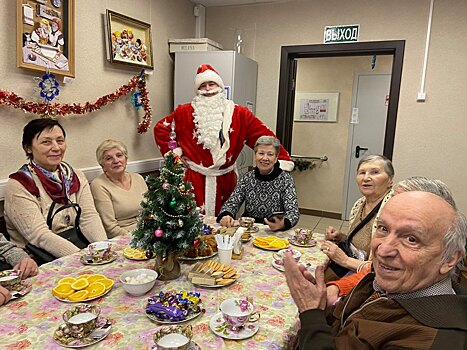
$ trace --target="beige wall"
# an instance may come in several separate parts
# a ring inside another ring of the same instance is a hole
[[[467,47],[464,43],[467,36],[467,0],[435,1],[426,82],[427,99],[425,103],[416,102],[421,80],[430,0],[395,0],[391,1],[345,0],[313,1],[297,0],[278,4],[207,8],[206,33],[208,37],[224,45],[224,49],[234,49],[236,32],[242,34],[244,54],[258,62],[259,66],[257,101],[257,115],[274,131],[276,124],[280,58],[281,45],[322,44],[324,25],[360,24],[360,41],[406,40],[404,63],[393,159],[396,172],[396,180],[415,175],[436,177],[446,182],[452,190],[461,210],[467,213],[467,192],[464,188],[467,171],[467,163],[463,157],[467,152],[467,141],[465,136],[467,128],[467,101],[465,90],[467,79]],[[316,196],[310,190],[308,196]]]
[[[133,75],[137,74],[141,70],[119,65],[112,65],[105,60],[103,14],[109,9],[152,24],[152,40],[155,67],[153,75],[148,77],[148,88],[153,114],[153,124],[162,117],[171,112],[173,101],[173,59],[169,54],[168,39],[192,37],[195,29],[195,19],[193,15],[193,4],[188,0],[135,0],[131,1],[113,0],[75,0],[76,20],[76,76],[72,84],[62,85],[58,102],[65,103],[94,101],[99,97],[110,93],[128,82]],[[67,132],[67,140],[68,148],[65,159],[78,168],[93,167],[98,165],[95,159],[95,148],[105,138],[114,138],[123,141],[128,147],[130,161],[161,157],[152,137],[152,128],[144,135],[137,134],[136,128],[142,116],[142,111],[136,112],[127,96],[91,114],[65,117],[60,119]],[[8,35],[0,52],[0,89],[12,91],[29,100],[41,102],[37,92],[33,89],[38,85],[33,79],[41,73],[16,67],[16,43],[13,34],[16,30],[16,0],[0,1],[0,30]],[[21,146],[22,127],[35,116],[4,106],[0,106],[0,113],[2,121],[0,143],[1,162],[0,167],[0,179],[5,179],[25,161],[25,156]]]
[[[301,208],[337,213],[342,213],[342,201],[344,186],[345,166],[351,111],[353,83],[355,74],[368,72],[379,73],[390,73],[392,65],[392,56],[377,56],[375,70],[371,69],[372,56],[358,57],[316,58],[299,59],[297,64],[296,87],[296,93],[317,92],[339,92],[337,119],[336,123],[294,122],[291,153],[296,155],[309,156],[327,156],[329,160],[314,168],[303,172],[295,171],[293,175],[296,183],[299,202]],[[295,108],[299,108],[297,102]]]

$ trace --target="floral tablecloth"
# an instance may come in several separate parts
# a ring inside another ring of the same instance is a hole
[[[123,255],[123,249],[128,246],[131,236],[113,238],[113,248],[119,255],[115,261],[105,265],[95,266],[83,265],[80,261],[80,253],[59,259],[51,263],[41,266],[39,275],[29,279],[33,286],[32,290],[26,295],[0,307],[0,349],[62,349],[53,339],[53,332],[63,323],[62,314],[74,304],[60,302],[50,293],[58,280],[66,276],[76,277],[85,273],[100,273],[116,281],[110,293],[89,303],[101,306],[101,316],[112,320],[112,331],[103,341],[88,347],[108,349],[151,349],[154,344],[152,337],[159,325],[152,322],[145,314],[145,308],[148,297],[161,291],[174,290],[196,291],[200,293],[206,313],[188,322],[193,326],[193,340],[203,349],[288,349],[295,340],[299,325],[297,321],[297,309],[290,295],[283,273],[272,267],[273,252],[259,249],[253,246],[251,242],[244,245],[245,250],[242,260],[232,260],[232,264],[242,276],[234,284],[220,289],[210,289],[196,288],[187,280],[187,274],[192,265],[182,263],[182,277],[172,281],[157,281],[153,289],[144,296],[136,297],[127,294],[122,288],[119,277],[123,271],[142,267],[153,268],[155,260],[137,261],[128,260]],[[262,314],[259,323],[259,331],[251,338],[239,341],[225,339],[215,335],[210,329],[209,322],[223,300],[232,297],[251,297],[256,308]],[[301,262],[307,264],[311,270],[328,259],[319,249],[319,245],[311,248],[296,248],[302,252]],[[272,233],[263,225],[258,225],[261,230],[253,235],[265,236],[273,234],[286,239],[293,232]]]

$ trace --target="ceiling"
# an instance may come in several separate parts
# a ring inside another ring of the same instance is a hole
[[[196,4],[200,4],[206,7],[222,6],[243,5],[251,4],[264,3],[273,3],[291,1],[289,0],[191,0],[192,2]]]

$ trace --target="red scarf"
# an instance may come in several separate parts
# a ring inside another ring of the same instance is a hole
[[[78,192],[80,188],[80,182],[78,177],[67,163],[63,162],[58,167],[61,182],[55,181],[42,172],[41,169],[33,164],[24,164],[16,173],[10,174],[9,178],[16,180],[24,186],[28,192],[39,198],[40,194],[39,189],[35,182],[32,174],[36,174],[44,189],[53,201],[61,197],[67,197],[66,188],[66,183],[69,182],[69,195]],[[56,201],[61,204],[66,204],[67,200],[64,198],[63,199]]]

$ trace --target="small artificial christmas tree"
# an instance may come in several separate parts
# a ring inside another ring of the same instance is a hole
[[[179,156],[169,151],[164,160],[164,164],[160,171],[160,177],[150,175],[146,179],[148,190],[145,194],[142,204],[142,210],[138,217],[137,227],[133,233],[131,247],[141,249],[154,254],[159,258],[166,259],[194,246],[200,244],[196,238],[202,231],[203,227],[192,191],[192,183],[183,181],[185,169]],[[172,131],[170,135],[169,148],[173,149],[177,147],[175,139],[174,124],[172,124]]]

